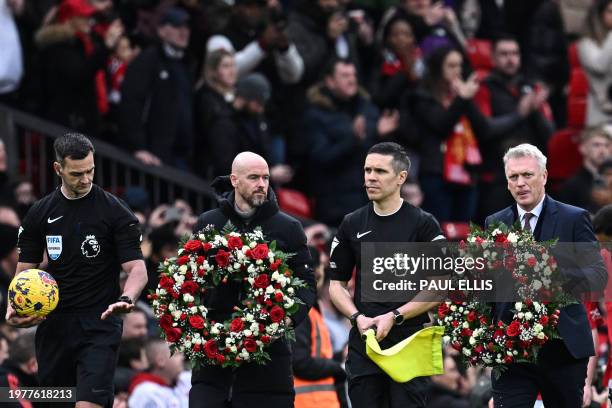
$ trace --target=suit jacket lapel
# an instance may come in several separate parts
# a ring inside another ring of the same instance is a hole
[[[555,236],[556,225],[557,221],[557,217],[556,215],[558,210],[556,202],[548,196],[546,196],[543,209],[542,210],[541,217],[538,217],[538,224],[540,224],[536,226],[536,232],[540,232],[535,235],[539,241],[545,241],[553,239]],[[539,227],[540,231],[537,231]]]

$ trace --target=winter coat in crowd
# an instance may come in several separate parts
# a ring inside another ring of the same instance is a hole
[[[95,79],[97,72],[105,67],[109,52],[100,39],[93,35],[78,33],[68,24],[52,24],[42,27],[36,35],[37,44],[41,51],[42,70],[43,106],[44,115],[50,120],[79,131],[94,133],[97,129],[100,118],[97,103],[98,96],[105,93],[105,89],[98,89],[99,84]]]
[[[122,97],[119,109],[120,127],[124,147],[132,151],[148,151],[162,160],[165,164],[185,169],[190,168],[190,162],[193,151],[193,141],[192,96],[194,80],[193,66],[188,56],[181,56],[164,45],[160,44],[149,47],[131,62],[126,72],[121,91]]]
[[[366,204],[367,198],[364,188],[363,165],[368,149],[377,142],[377,122],[380,114],[365,92],[361,91],[349,101],[342,101],[337,98],[323,85],[317,85],[308,92],[309,107],[304,115],[304,124],[310,149],[309,154],[310,186],[311,192],[315,198],[315,213],[318,220],[331,225],[339,225],[345,215]],[[357,138],[353,129],[353,122],[358,115],[362,115],[366,122],[366,136],[362,141]],[[330,178],[331,173],[334,177]]]

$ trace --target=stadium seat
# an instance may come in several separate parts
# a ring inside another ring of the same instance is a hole
[[[468,41],[466,49],[468,57],[471,63],[473,69],[477,70],[481,70],[488,71],[492,68],[492,60],[491,56],[492,52],[492,45],[490,40],[478,39],[473,38]]]
[[[552,185],[553,190],[562,182],[573,175],[579,169],[582,164],[582,157],[578,150],[579,142],[579,135],[580,131],[575,129],[566,128],[558,131],[552,135],[548,142],[548,176]]]
[[[312,218],[312,210],[307,197],[301,192],[297,190],[282,188],[275,190],[281,210],[295,216],[307,218]]]
[[[573,68],[571,71],[568,91],[567,110],[567,123],[569,127],[579,129],[584,127],[586,116],[586,108],[588,89],[588,81],[584,71],[580,68]]]
[[[442,231],[448,240],[455,241],[466,240],[469,233],[469,224],[464,222],[447,222],[441,224]]]
[[[577,49],[577,42],[573,42],[569,45],[568,50],[568,58],[571,70],[572,69],[577,68],[581,68],[581,65]]]

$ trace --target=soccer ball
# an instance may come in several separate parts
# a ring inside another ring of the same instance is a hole
[[[47,272],[37,269],[28,269],[20,273],[11,281],[8,292],[10,304],[19,316],[35,316],[40,317],[45,316],[55,309],[58,303],[59,297],[59,293],[58,286],[54,278]]]

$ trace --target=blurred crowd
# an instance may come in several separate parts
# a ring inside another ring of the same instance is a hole
[[[612,0],[82,0],[0,0],[0,102],[42,117],[121,147],[147,166],[169,165],[209,179],[228,173],[235,154],[247,150],[261,154],[270,163],[271,181],[282,207],[300,216],[313,252],[318,281],[318,307],[329,331],[335,364],[327,368],[337,381],[339,401],[347,407],[343,364],[350,325],[329,301],[325,276],[330,240],[343,216],[366,203],[362,166],[366,151],[379,141],[396,141],[409,149],[412,161],[410,178],[401,191],[405,200],[432,213],[445,226],[476,221],[512,203],[500,159],[509,147],[526,142],[538,146],[549,157],[549,191],[552,196],[595,213],[612,202]],[[137,312],[127,315],[116,382],[117,406],[143,406],[159,392],[160,407],[169,399],[185,406],[190,379],[180,356],[171,356],[161,341],[144,293]],[[150,290],[156,287],[158,262],[176,253],[178,238],[191,231],[197,216],[183,200],[154,207],[146,191],[129,187],[122,196],[142,221]],[[15,242],[21,219],[38,196],[29,179],[8,179],[5,148],[0,142],[0,293],[5,293],[16,266]],[[490,396],[489,375],[473,368],[466,370],[450,349],[444,359],[446,374],[433,378],[434,397],[430,407],[487,406]],[[31,335],[0,325],[1,382],[18,372],[24,385],[35,381],[36,367]],[[154,388],[155,381],[173,385],[167,396]],[[600,347],[600,369],[607,364],[607,348]],[[310,366],[297,358],[296,373]]]

